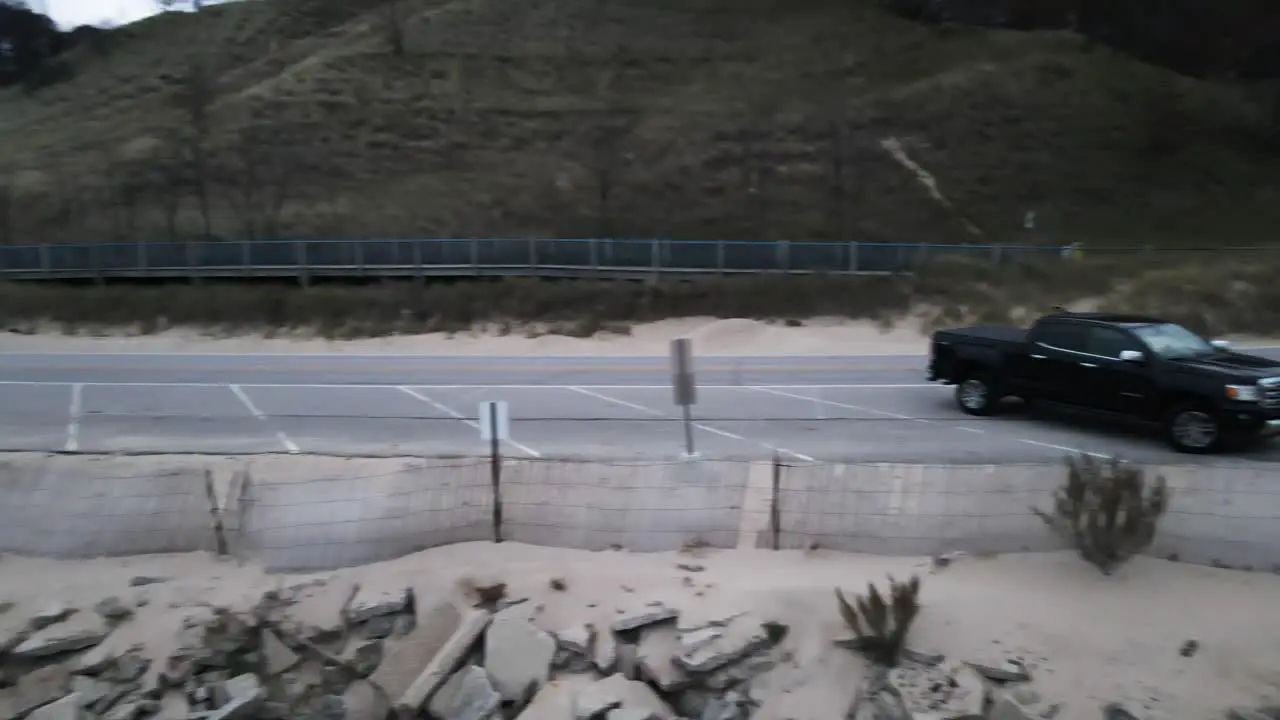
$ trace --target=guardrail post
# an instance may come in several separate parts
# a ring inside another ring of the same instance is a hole
[[[599,240],[595,238],[591,238],[589,246],[589,263],[596,275],[600,275]]]
[[[536,270],[539,264],[537,246],[537,240],[532,237],[528,239],[528,261],[530,268]]]
[[[39,246],[39,255],[42,274],[46,276],[51,275],[51,256],[49,247],[46,243]]]
[[[716,256],[717,270],[718,274],[723,275],[725,271],[726,260],[725,245],[724,240],[716,240]]]
[[[785,273],[790,271],[790,241],[784,240],[776,243],[776,255],[775,260],[778,270]]]
[[[475,238],[469,238],[469,248],[470,260],[472,267],[472,272],[473,276],[479,276],[480,253],[479,252],[479,240]]]
[[[996,245],[991,248],[991,256],[992,264],[996,266],[1000,266],[1002,259],[1002,246]]]
[[[90,252],[90,257],[91,271],[94,278],[94,282],[99,285],[105,285],[105,279],[102,267],[100,245],[96,243],[89,244]]]
[[[351,242],[353,250],[353,260],[359,277],[364,277],[365,273],[365,268],[363,256],[362,244],[357,241]]]
[[[849,242],[849,254],[848,271],[851,273],[856,273],[859,269],[859,244],[856,242]]]
[[[661,241],[654,238],[651,242],[652,271],[655,278],[660,277],[662,265],[661,262]]]
[[[249,276],[251,272],[251,250],[248,239],[240,242],[241,248],[242,266],[242,271],[245,276]]]
[[[412,255],[417,279],[420,283],[425,282],[425,275],[423,267],[422,248],[423,241],[419,239],[411,240],[412,244]]]
[[[303,240],[294,240],[295,254],[295,261],[297,265],[297,278],[300,286],[306,288],[310,286],[310,279],[307,255],[307,243]]]
[[[139,275],[145,275],[149,265],[147,251],[147,242],[137,242],[137,262]]]
[[[193,284],[197,283],[197,279],[195,269],[195,245],[189,240],[184,242],[184,254],[186,262],[186,268],[187,279]]]

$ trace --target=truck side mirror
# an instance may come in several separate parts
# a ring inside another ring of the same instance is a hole
[[[1209,342],[1213,347],[1220,350],[1228,350],[1231,346],[1231,342],[1227,340],[1216,339]]]
[[[1119,355],[1119,359],[1124,362],[1137,363],[1142,363],[1146,357],[1141,351],[1133,350],[1122,350]]]

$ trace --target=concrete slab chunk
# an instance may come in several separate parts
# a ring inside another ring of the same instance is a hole
[[[456,672],[434,693],[428,704],[428,708],[432,716],[441,720],[488,720],[498,709],[502,700],[484,669],[474,665],[467,665]]]
[[[556,641],[551,635],[535,627],[526,618],[528,610],[518,607],[514,607],[496,614],[486,634],[485,641],[485,668],[493,680],[494,685],[504,700],[514,702],[524,699],[531,687],[540,688],[549,681],[552,662],[556,651]]]
[[[488,611],[476,609],[465,614],[454,632],[400,697],[395,706],[396,714],[403,717],[414,717],[419,713],[428,699],[462,662],[491,622],[492,616]],[[388,663],[384,660],[380,672]]]
[[[430,604],[424,603],[420,597],[417,623],[413,630],[403,638],[386,639],[383,651],[383,659],[369,679],[384,690],[392,698],[398,698],[404,695],[423,671],[429,665],[458,629],[463,617],[458,608],[448,600],[438,599]]]

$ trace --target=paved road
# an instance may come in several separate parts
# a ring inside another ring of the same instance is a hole
[[[514,423],[506,451],[515,455],[643,459],[677,458],[684,447],[678,408],[673,405],[665,357],[438,357],[326,355],[126,354],[34,354],[0,353],[0,450],[107,452],[204,452],[208,453],[311,452],[362,455],[472,455],[486,452],[475,423],[479,401],[508,400]],[[776,451],[793,460],[850,460],[866,462],[984,463],[1057,461],[1066,452],[1095,452],[1151,462],[1280,463],[1280,441],[1239,455],[1200,459],[1171,453],[1146,430],[1053,414],[1032,416],[1016,411],[994,418],[971,418],[955,409],[950,389],[924,383],[924,356],[897,355],[852,357],[701,357],[696,361],[701,394],[695,412],[695,450],[708,457],[757,458]],[[1258,352],[1280,357],[1280,349]]]

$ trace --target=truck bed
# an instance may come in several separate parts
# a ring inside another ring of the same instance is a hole
[[[1029,331],[1019,327],[1008,325],[984,324],[953,329],[937,331],[934,335],[934,340],[938,342],[976,342],[982,344],[1015,344],[1025,342]]]

